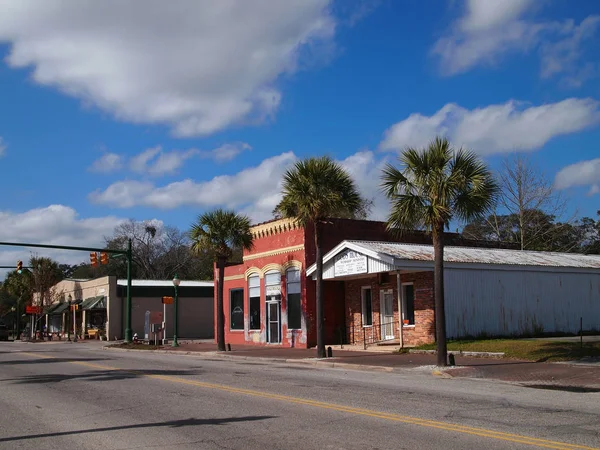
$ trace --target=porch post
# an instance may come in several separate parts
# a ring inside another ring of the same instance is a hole
[[[397,296],[398,300],[399,322],[399,340],[400,348],[403,348],[403,321],[402,298],[402,291],[401,276],[399,270],[396,274],[397,280]]]
[[[85,339],[87,334],[87,325],[86,327],[87,322],[86,317],[87,319],[87,312],[86,310],[82,310],[82,324],[81,328],[82,332],[82,339]]]

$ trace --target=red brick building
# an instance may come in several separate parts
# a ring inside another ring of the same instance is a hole
[[[315,282],[306,270],[315,262],[313,226],[302,228],[291,219],[280,219],[253,226],[254,248],[243,253],[243,264],[230,265],[225,269],[224,288],[224,302],[226,342],[233,344],[269,344],[306,348],[316,345],[316,322]],[[325,344],[354,343],[402,340],[406,346],[435,341],[432,267],[416,272],[410,269],[401,271],[393,270],[375,274],[361,273],[326,279],[324,287]],[[337,219],[330,219],[323,227],[323,254],[329,252],[345,240],[390,242],[399,240],[388,233],[384,222]],[[431,240],[425,233],[415,232],[401,237],[402,243],[429,244]],[[399,316],[403,304],[398,302],[398,285],[405,305],[403,319]],[[449,234],[448,241],[461,244],[461,236]],[[403,320],[402,335],[398,332]]]

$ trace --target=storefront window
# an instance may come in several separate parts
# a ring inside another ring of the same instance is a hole
[[[288,320],[288,329],[301,329],[301,294],[300,271],[295,268],[293,269],[289,269],[286,273],[287,310]]]
[[[249,300],[249,310],[250,330],[260,330],[260,279],[258,275],[253,275],[248,278]]]
[[[230,292],[230,330],[244,330],[244,309],[243,298],[244,296],[243,289],[231,289]]]
[[[403,321],[404,325],[415,325],[414,302],[414,286],[411,282],[411,284],[402,284],[403,292],[402,298],[403,314]]]
[[[281,300],[281,273],[278,271],[268,272],[265,276],[265,283],[266,297],[267,301]]]

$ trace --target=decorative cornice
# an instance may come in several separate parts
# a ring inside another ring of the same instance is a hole
[[[290,268],[297,268],[298,270],[302,270],[302,264],[300,261],[294,260],[290,260],[292,261],[287,261],[282,265],[282,269],[284,272]]]
[[[250,229],[254,239],[269,236],[286,232],[293,230],[302,228],[300,224],[297,221],[297,219],[285,218],[271,222],[255,226]]]
[[[224,278],[224,281],[231,281],[236,280],[245,279],[245,275],[243,274],[240,274],[238,275],[225,276]]]
[[[250,276],[255,274],[259,276],[261,278],[263,277],[263,273],[260,268],[254,266],[249,268],[245,271],[244,276],[246,278],[250,277]]]
[[[304,249],[304,244],[289,247],[281,248],[275,250],[247,255],[243,257],[243,262],[269,256],[274,256],[278,255],[292,252],[302,250]]]

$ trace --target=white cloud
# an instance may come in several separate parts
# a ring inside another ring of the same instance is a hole
[[[180,0],[174,3],[157,0],[141,2],[110,0],[80,0],[76,1],[56,0],[3,0],[0,18],[0,41],[11,45],[6,62],[13,68],[32,68],[33,79],[39,84],[51,86],[111,113],[119,119],[136,123],[157,123],[170,125],[177,136],[206,135],[236,124],[260,121],[276,112],[282,96],[276,83],[280,76],[297,70],[302,48],[310,48],[312,56],[318,56],[320,49],[329,49],[336,25],[331,13],[329,0],[255,0],[251,1],[225,0]]]
[[[463,31],[479,31],[499,27],[509,22],[519,18],[526,10],[532,6],[534,0],[505,0],[501,1],[493,0],[469,0],[467,3],[467,14],[460,21],[460,26]]]
[[[234,209],[249,216],[254,223],[260,222],[271,218],[273,209],[280,202],[283,174],[298,160],[293,152],[287,152],[266,159],[256,166],[247,168],[235,174],[218,176],[208,181],[198,182],[188,179],[161,186],[157,186],[150,182],[127,180],[114,183],[104,190],[98,190],[90,194],[89,198],[93,203],[122,208],[130,208],[136,206],[145,206],[166,210],[186,206],[194,206],[202,208],[211,208],[220,206]],[[352,176],[363,196],[374,201],[370,217],[374,220],[384,220],[388,210],[388,203],[381,193],[379,187],[382,168],[388,157],[378,158],[373,151],[364,150],[338,161]]]
[[[447,76],[465,72],[477,66],[496,65],[509,54],[524,53],[539,49],[541,53],[541,77],[545,78],[561,73],[565,75],[567,83],[573,86],[579,85],[597,69],[597,63],[581,62],[582,45],[593,36],[600,20],[600,16],[590,16],[584,19],[578,27],[571,18],[562,22],[550,21],[534,21],[527,18],[527,14],[540,7],[540,3],[533,0],[466,0],[464,15],[456,20],[445,34],[435,44],[431,52],[440,58],[440,71]]]
[[[484,155],[520,150],[525,151],[539,149],[554,137],[580,131],[590,126],[600,123],[600,102],[589,98],[584,99],[570,98],[557,103],[525,107],[524,103],[515,101],[469,110],[454,104],[447,104],[431,116],[426,116],[416,113],[390,127],[385,133],[379,149],[386,150],[402,150],[406,147],[422,147],[437,135],[447,136],[456,146],[464,146]]]
[[[547,43],[542,46],[542,61],[541,74],[542,78],[549,78],[555,75],[564,73],[566,76],[565,82],[572,87],[579,87],[588,79],[598,75],[600,65],[596,62],[588,62],[582,65],[580,63],[585,45],[589,41],[595,39],[597,30],[600,29],[600,16],[589,16],[582,21],[578,27],[572,20],[568,21],[565,25],[564,33],[565,37],[555,42],[551,42]],[[596,44],[593,48],[598,49]]]
[[[185,151],[177,151],[163,152],[162,147],[159,146],[150,148],[135,156],[130,161],[130,167],[134,172],[147,174],[155,176],[160,176],[175,173],[178,169],[182,167],[185,161],[199,154],[198,150],[192,149]]]
[[[338,162],[345,168],[355,181],[361,195],[369,200],[373,200],[373,204],[370,213],[369,219],[374,220],[385,220],[389,209],[388,202],[381,192],[380,187],[382,170],[386,163],[386,159],[377,159],[374,152],[370,151],[360,151]]]
[[[554,184],[557,189],[565,189],[577,186],[589,186],[590,188],[588,195],[593,195],[600,192],[600,158],[591,160],[581,161],[565,167],[558,172],[555,177]]]
[[[102,157],[95,161],[89,169],[94,172],[105,173],[109,173],[114,172],[122,168],[123,163],[121,155],[114,153],[105,153]]]
[[[244,142],[240,142],[236,143],[231,143],[225,144],[215,149],[208,151],[201,151],[200,153],[202,157],[212,159],[218,163],[225,162],[233,160],[236,156],[246,150],[251,150],[252,147],[248,144]]]
[[[61,245],[103,247],[104,237],[112,235],[114,228],[124,220],[113,216],[89,218],[81,218],[74,209],[63,205],[51,205],[47,207],[34,209],[20,213],[16,213],[8,211],[0,211],[0,241],[9,242],[22,242]],[[18,259],[27,262],[32,255],[49,256],[54,258],[61,263],[75,264],[89,260],[89,252],[84,252],[18,247],[4,247],[0,248],[0,265],[14,265]]]
[[[159,187],[150,182],[130,181],[121,181],[113,184],[103,191],[98,190],[90,194],[89,198],[92,202],[122,208],[129,208],[137,205],[153,207],[163,209],[171,209],[186,205],[206,207],[223,206],[236,209],[241,208],[251,209],[256,205],[261,205],[265,209],[264,199],[271,198],[280,191],[280,184],[283,173],[297,159],[292,151],[263,160],[258,166],[246,168],[234,175],[223,175],[215,177],[211,181],[198,182],[188,179]],[[265,212],[261,208],[260,215]]]
[[[6,150],[7,146],[4,144],[3,139],[4,138],[0,137],[0,156],[1,158],[4,154]]]
[[[466,4],[465,15],[457,20],[451,27],[448,33],[437,41],[433,48],[433,53],[440,57],[440,67],[443,74],[450,75],[464,72],[478,65],[491,65],[497,63],[498,59],[506,53],[527,51],[538,44],[542,33],[549,28],[553,28],[555,24],[537,24],[520,20],[520,16],[533,6],[534,2],[530,0],[468,0]]]

